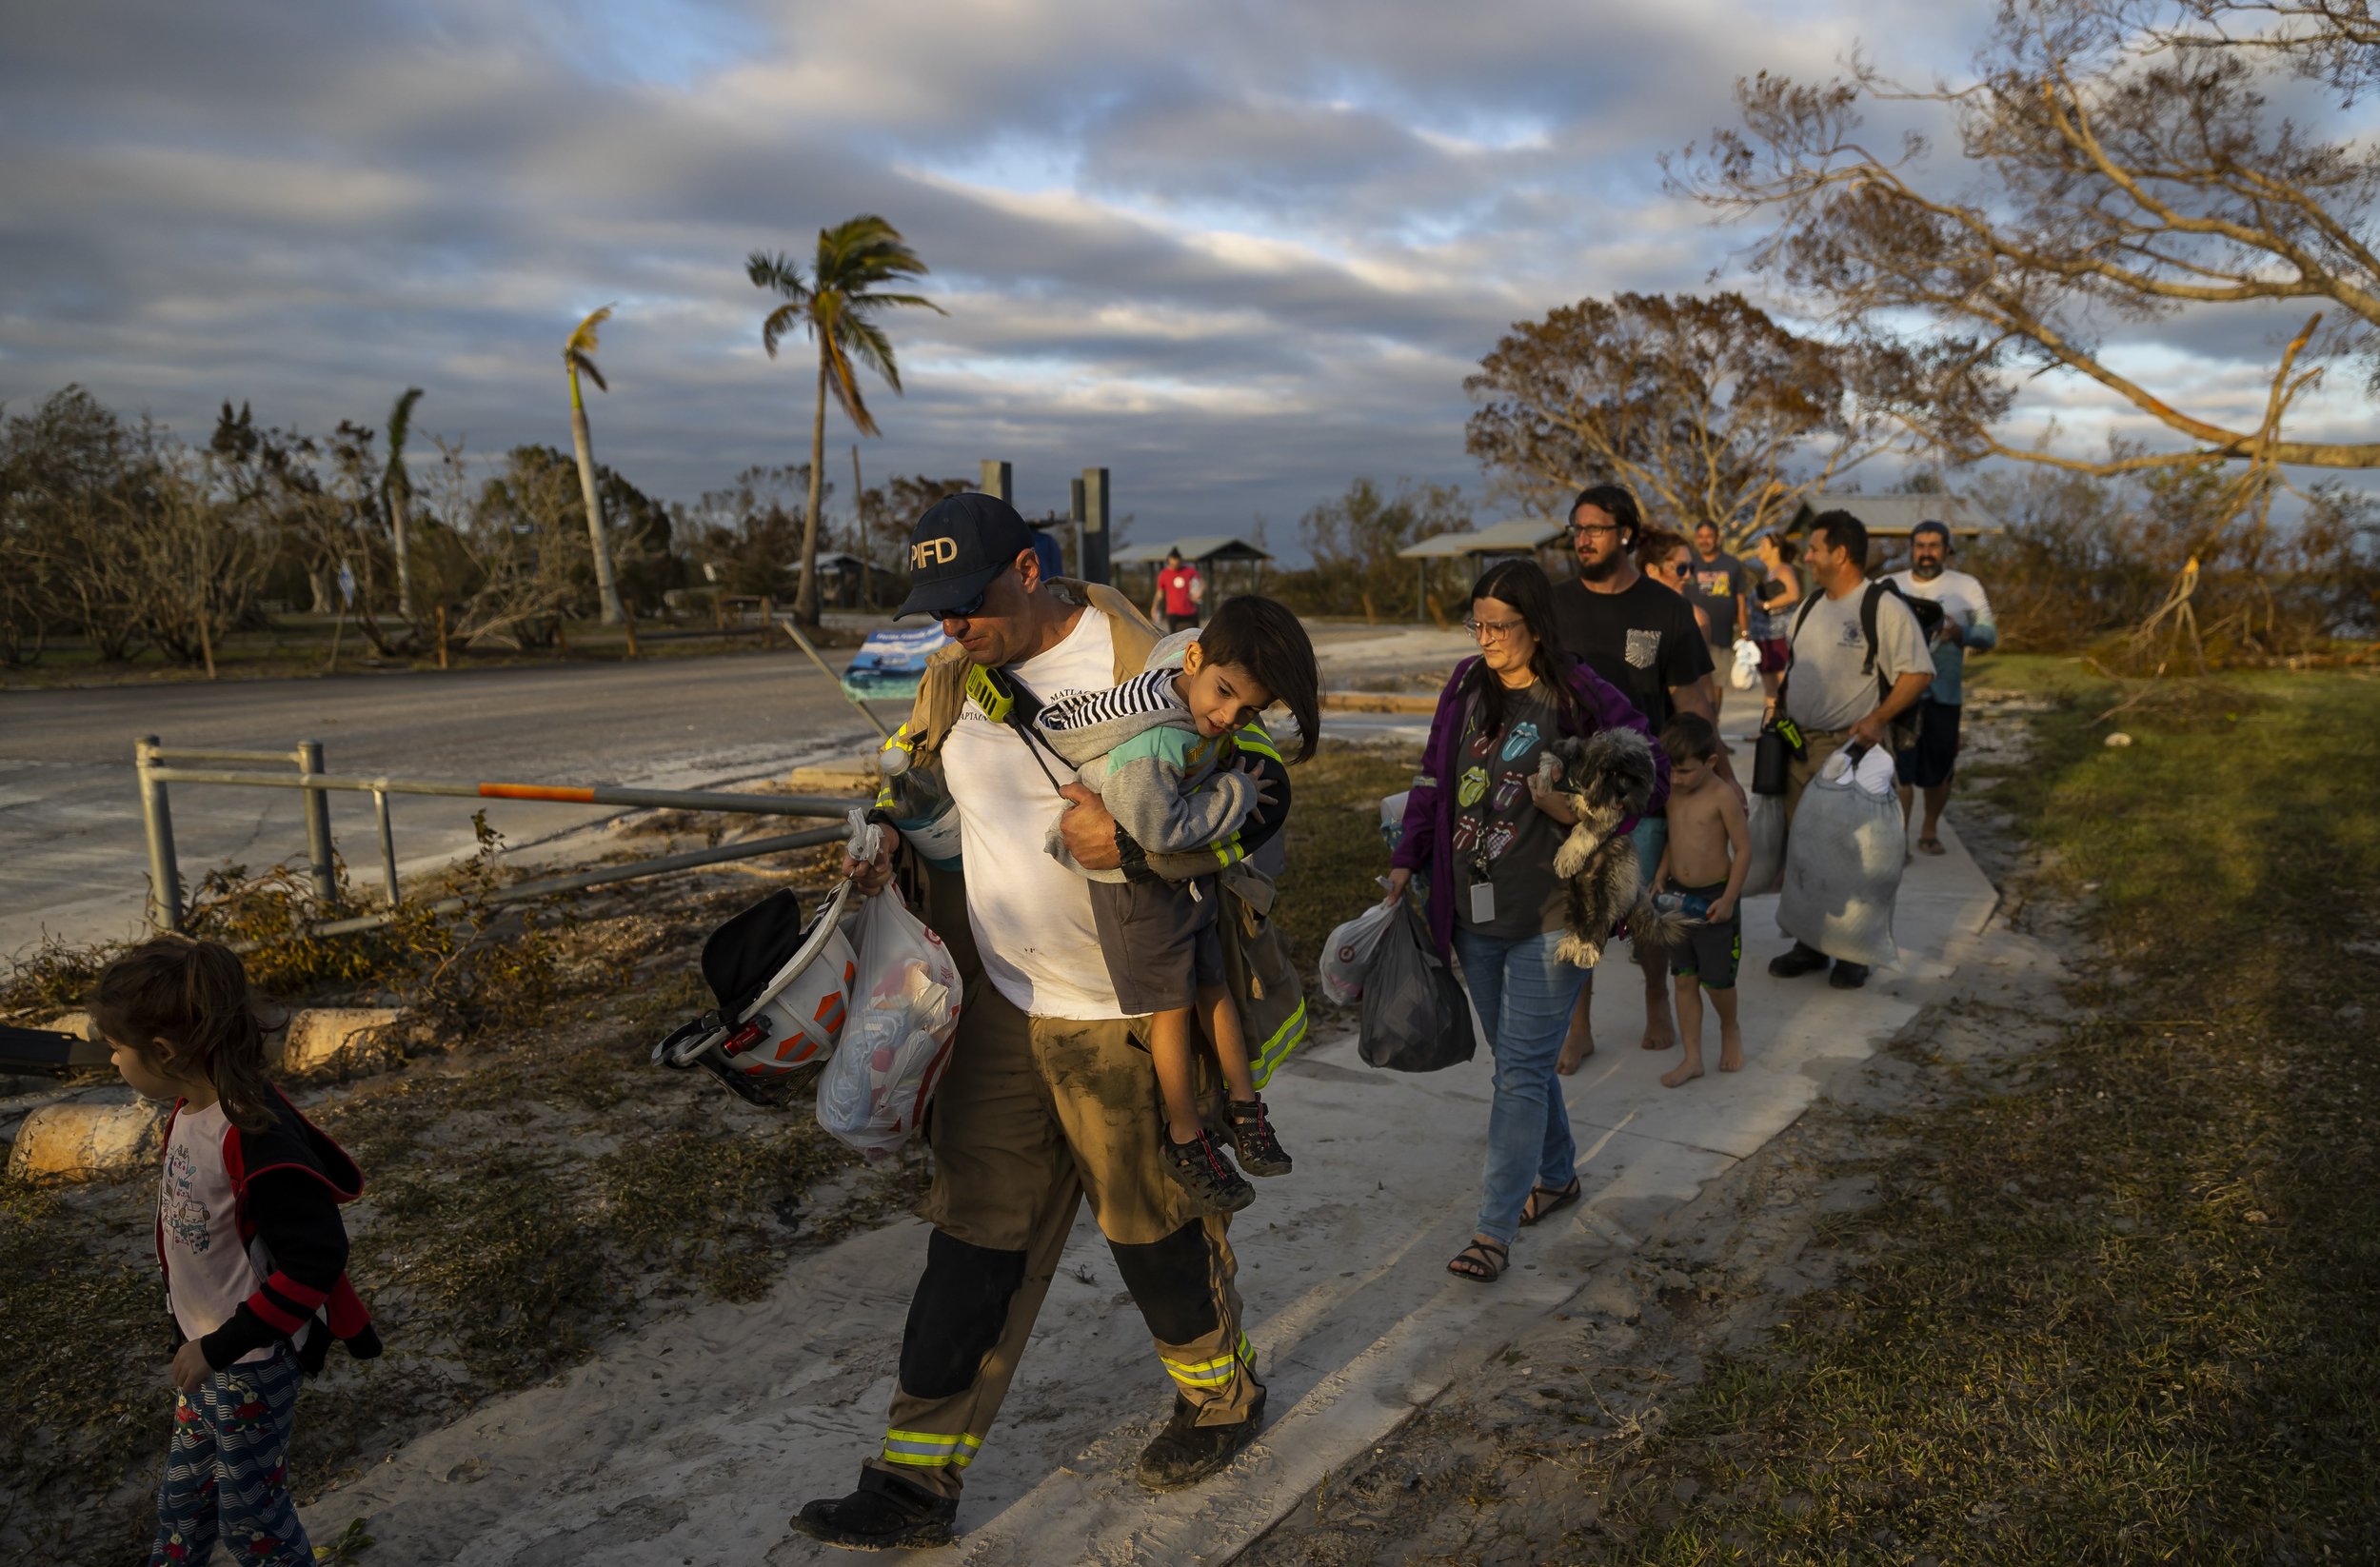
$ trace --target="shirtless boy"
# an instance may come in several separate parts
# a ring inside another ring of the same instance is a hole
[[[1708,991],[1720,1025],[1719,1070],[1733,1072],[1742,1066],[1742,1044],[1736,1008],[1735,980],[1740,955],[1739,903],[1748,865],[1749,844],[1745,807],[1737,791],[1715,776],[1719,742],[1714,725],[1699,714],[1678,713],[1663,729],[1660,742],[1672,764],[1667,843],[1655,877],[1655,892],[1674,891],[1708,903],[1703,918],[1670,953],[1683,1061],[1659,1080],[1673,1089],[1703,1075],[1701,991]]]

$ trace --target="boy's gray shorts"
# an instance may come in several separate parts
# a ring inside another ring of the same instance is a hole
[[[1180,883],[1161,882],[1093,883],[1094,919],[1120,1004],[1124,1014],[1135,1016],[1192,1006],[1200,986],[1224,982],[1221,945],[1217,922],[1220,897],[1214,877]]]

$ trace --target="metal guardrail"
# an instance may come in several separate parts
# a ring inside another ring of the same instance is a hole
[[[394,795],[526,801],[841,820],[863,800],[650,788],[613,784],[573,785],[333,775],[325,772],[322,743],[308,739],[283,752],[170,748],[151,734],[135,741],[135,762],[149,864],[151,924],[165,932],[182,929],[185,900],[176,853],[168,786],[180,784],[304,790],[309,875],[317,914],[335,914],[340,902],[327,798],[332,791],[372,795],[387,908],[380,913],[322,920],[308,926],[310,933],[332,936],[388,924],[401,902],[388,798]],[[843,834],[836,825],[697,850],[502,888],[475,902],[507,903],[835,842]],[[194,764],[293,764],[290,772],[260,772]],[[450,897],[430,905],[430,913],[458,911],[472,901]]]

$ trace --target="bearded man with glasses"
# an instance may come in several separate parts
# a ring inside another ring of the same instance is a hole
[[[1598,485],[1581,490],[1570,509],[1570,529],[1578,567],[1577,578],[1555,585],[1552,595],[1556,631],[1563,648],[1627,697],[1657,736],[1675,712],[1692,712],[1717,721],[1704,685],[1715,665],[1693,607],[1681,594],[1638,572],[1633,556],[1644,526],[1634,494],[1618,485]],[[1631,943],[1645,982],[1646,1023],[1640,1043],[1647,1050],[1668,1049],[1676,1043],[1666,952],[1647,943]],[[1593,974],[1577,1005],[1557,1070],[1573,1074],[1595,1050],[1590,1015]],[[1634,834],[1643,879],[1650,885],[1666,840],[1666,820],[1649,812]],[[1716,768],[1728,786],[1737,786],[1723,747]]]

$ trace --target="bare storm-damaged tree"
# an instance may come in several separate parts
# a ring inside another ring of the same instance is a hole
[[[2308,438],[2287,430],[2291,402],[2334,366],[2380,389],[2380,265],[2371,223],[2380,142],[2299,122],[2272,102],[2293,72],[2354,100],[2380,78],[2380,43],[2366,0],[2007,0],[1972,81],[1905,89],[1858,59],[1842,78],[1815,86],[1765,73],[1737,83],[1741,122],[1669,163],[1673,185],[1724,210],[1775,220],[1753,261],[1860,333],[1907,347],[1906,376],[1883,391],[1895,414],[1956,462],[1998,455],[2107,475],[2216,463],[2343,469],[2380,467],[2380,440]],[[2189,310],[2292,311],[2275,327],[2271,393],[2254,420],[2197,407],[2140,380],[2106,350],[2112,329]],[[2089,458],[2004,441],[1998,432],[2023,376],[2048,370],[2085,377],[2180,439]],[[1934,105],[1955,120],[1961,162],[1944,163],[1915,132],[1882,149],[1862,141],[1863,107]]]
[[[1481,405],[1468,422],[1465,446],[1489,470],[1497,488],[1557,516],[1578,487],[1616,478],[1683,531],[1709,521],[1733,544],[1792,515],[1799,500],[1908,438],[1883,408],[1855,395],[1860,387],[1904,379],[1899,349],[1829,343],[1793,332],[1737,293],[1703,297],[1621,294],[1609,301],[1587,299],[1513,327],[1464,387]]]

